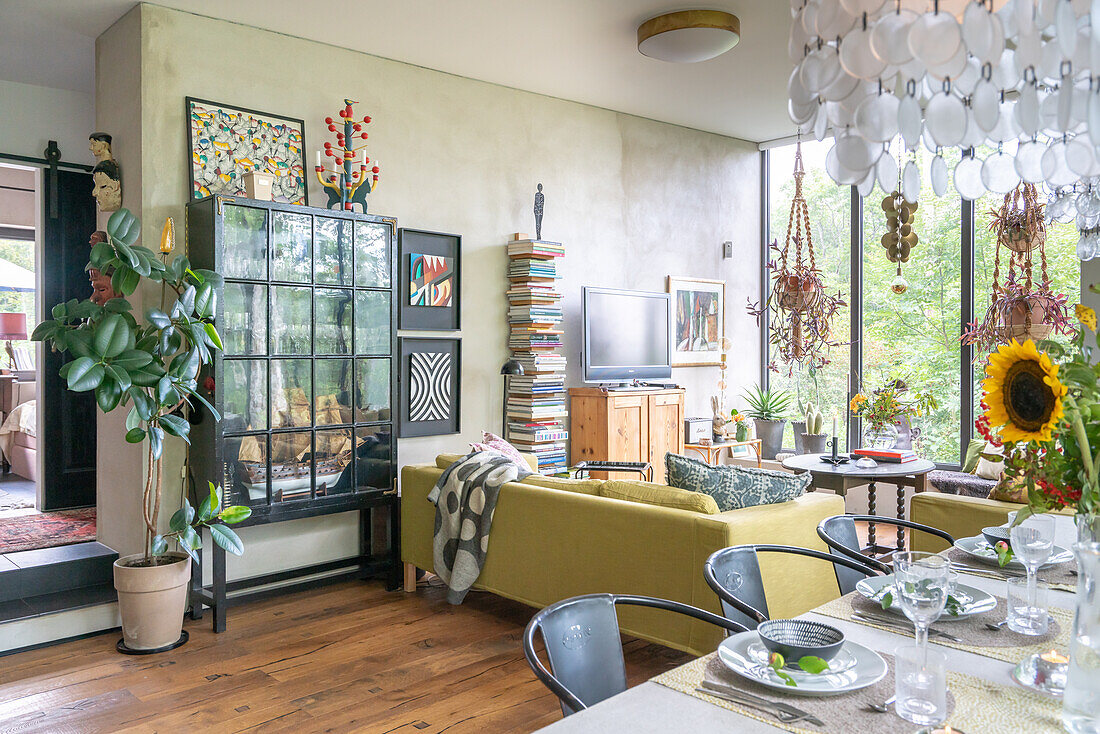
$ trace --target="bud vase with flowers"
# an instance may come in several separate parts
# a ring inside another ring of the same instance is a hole
[[[898,439],[898,431],[895,424],[903,417],[918,417],[927,412],[938,408],[938,400],[929,392],[916,393],[910,398],[902,397],[908,390],[906,383],[898,378],[886,382],[883,386],[867,395],[861,392],[856,394],[850,402],[850,409],[853,415],[860,417],[867,423],[863,438],[864,448],[891,449],[896,446]]]

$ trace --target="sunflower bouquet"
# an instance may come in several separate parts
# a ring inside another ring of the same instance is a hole
[[[1077,511],[1079,523],[1090,523],[1094,535],[1100,524],[1100,365],[1093,364],[1093,342],[1100,349],[1095,310],[1078,304],[1074,315],[1083,326],[1068,347],[1044,341],[1045,352],[1029,339],[1022,344],[1014,340],[990,354],[983,386],[982,415],[975,424],[980,434],[988,440],[1005,445],[1006,475],[1026,481],[1029,505],[1015,515],[1017,524],[1032,514],[1070,508]]]
[[[883,387],[874,391],[868,396],[862,393],[857,393],[850,402],[850,409],[853,415],[859,416],[873,428],[881,430],[884,426],[896,423],[900,418],[910,416],[917,417],[938,407],[938,402],[933,394],[927,392],[915,393],[912,398],[902,398],[903,393],[907,392],[907,386],[903,381],[895,379],[887,382]]]

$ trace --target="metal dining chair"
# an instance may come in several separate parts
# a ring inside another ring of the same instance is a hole
[[[830,548],[837,557],[845,557],[876,569],[883,574],[892,573],[892,568],[884,562],[861,553],[855,523],[856,521],[871,522],[928,533],[944,540],[951,548],[956,540],[949,533],[934,527],[898,518],[886,518],[876,515],[837,515],[825,519],[817,526],[817,534]],[[841,574],[838,568],[838,579]]]
[[[565,716],[587,708],[627,689],[625,669],[616,608],[619,604],[649,607],[679,613],[716,625],[733,632],[745,632],[747,627],[716,614],[679,602],[646,596],[611,594],[591,594],[564,599],[541,610],[530,620],[525,630],[523,645],[526,659],[538,679],[558,697]],[[549,671],[543,664],[535,650],[535,631],[541,632],[550,664]]]
[[[722,549],[712,554],[704,564],[704,579],[720,599],[725,616],[752,629],[770,618],[759,566],[758,552],[794,554],[825,561],[833,565],[841,595],[854,591],[856,582],[864,577],[878,575],[878,571],[858,561],[821,551],[793,546],[760,544],[734,546]]]

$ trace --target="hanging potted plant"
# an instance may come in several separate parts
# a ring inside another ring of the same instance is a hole
[[[839,292],[835,295],[828,294],[821,274],[816,264],[808,207],[802,192],[802,184],[805,173],[799,145],[796,149],[794,174],[795,192],[792,200],[785,244],[781,249],[776,239],[770,247],[778,256],[766,264],[772,284],[763,303],[748,301],[747,310],[760,323],[761,318],[769,319],[769,339],[780,360],[788,366],[788,374],[793,374],[794,365],[802,365],[816,370],[829,362],[824,351],[834,344],[830,337],[832,317],[845,304]],[[773,362],[768,368],[779,371]]]
[[[128,406],[125,441],[146,444],[147,458],[141,504],[145,538],[144,552],[119,558],[114,567],[123,629],[123,652],[146,652],[172,648],[184,641],[181,633],[191,562],[201,547],[201,529],[207,527],[215,543],[238,556],[244,549],[239,537],[226,525],[241,522],[252,513],[247,506],[225,506],[214,484],[196,509],[185,496],[162,533],[160,526],[163,481],[162,460],[166,435],[188,440],[190,425],[180,410],[198,400],[220,421],[218,413],[200,393],[197,380],[201,369],[212,362],[214,352],[223,346],[213,323],[218,273],[191,268],[185,255],[169,258],[173,248],[172,222],[167,220],[162,234],[160,257],[136,244],[141,224],[127,209],[120,209],[111,216],[106,229],[106,239],[92,246],[89,266],[110,277],[113,291],[121,295],[100,304],[75,299],[53,306],[52,318],[39,324],[31,337],[73,357],[59,371],[71,391],[93,393],[103,413]],[[161,307],[148,309],[144,321],[138,321],[125,297],[132,295],[144,279],[161,285]]]
[[[1055,333],[1073,337],[1075,330],[1070,319],[1066,296],[1053,291],[1047,269],[1045,250],[1046,233],[1042,205],[1037,203],[1035,185],[1022,184],[1013,191],[1006,194],[999,210],[989,210],[992,218],[990,229],[996,234],[996,248],[990,304],[982,320],[968,325],[962,336],[963,343],[976,345],[975,355],[983,355],[1009,341],[1045,340]],[[1002,285],[1001,277],[1002,249],[1007,253],[1007,272]],[[1038,273],[1034,268],[1038,253]]]

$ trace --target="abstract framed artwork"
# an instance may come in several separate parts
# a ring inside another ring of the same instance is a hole
[[[456,235],[408,229],[400,229],[399,234],[399,290],[401,294],[399,308],[399,325],[401,329],[450,331],[460,329],[461,236]]]
[[[273,175],[272,197],[275,202],[308,205],[304,158],[304,121],[190,97],[185,97],[185,109],[188,122],[189,187],[192,199],[200,199],[213,194],[245,196],[244,174],[252,170],[269,172]]]
[[[400,409],[399,438],[459,433],[460,427],[461,340],[456,338],[400,337],[399,342],[400,368]]]
[[[725,281],[682,277],[668,276],[667,291],[672,297],[673,320],[672,366],[705,366],[721,364],[721,355],[719,342],[725,333],[724,313],[725,297]]]

